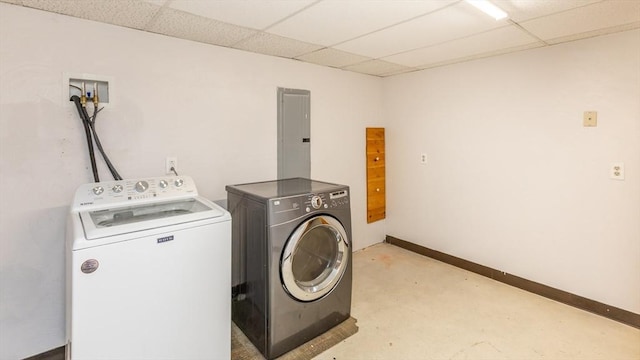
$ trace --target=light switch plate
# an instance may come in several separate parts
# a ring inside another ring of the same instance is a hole
[[[586,111],[584,112],[583,121],[583,126],[586,127],[596,127],[597,125],[597,112],[595,111]]]

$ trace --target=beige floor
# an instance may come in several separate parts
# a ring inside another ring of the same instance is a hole
[[[320,360],[383,359],[554,359],[640,359],[640,330],[509,286],[388,244],[379,244],[354,253],[354,274],[352,314],[358,321],[359,332],[315,358]]]

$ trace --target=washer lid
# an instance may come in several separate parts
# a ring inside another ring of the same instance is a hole
[[[178,200],[107,209],[79,212],[80,217],[84,230],[86,239],[89,240],[172,225],[223,216],[224,212],[213,204],[209,205],[197,197]]]

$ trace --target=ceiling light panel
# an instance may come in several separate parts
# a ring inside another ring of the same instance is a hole
[[[506,25],[507,21],[496,21],[463,2],[457,4],[407,22],[337,45],[338,49],[376,58],[388,56],[406,51],[440,43],[470,35],[475,33],[492,29]]]
[[[496,20],[500,20],[508,18],[508,14],[503,10],[487,0],[466,0],[467,3],[473,6]]]
[[[483,33],[429,47],[408,52],[388,57],[383,60],[385,60],[411,67],[427,67],[431,64],[439,63],[502,50],[531,44],[542,45],[538,40],[525,33],[516,26],[506,26],[504,27]]]
[[[492,0],[493,3],[508,13],[511,20],[518,22],[523,21],[564,11],[572,8],[579,7],[602,1],[602,0],[525,0]]]
[[[640,21],[640,1],[632,1],[619,0],[615,1],[605,1],[543,17],[520,23],[526,30],[544,40],[549,40],[562,37],[623,25]]]
[[[343,42],[371,32],[441,8],[455,2],[455,0],[423,1],[399,0],[395,1],[381,0],[325,0],[312,6],[290,18],[268,29],[267,31],[283,36],[307,42],[328,46]]]
[[[286,17],[312,4],[315,0],[298,0],[294,1],[288,0],[226,0],[204,1],[182,0],[174,0],[168,5],[172,8],[201,16],[255,29],[264,29]]]

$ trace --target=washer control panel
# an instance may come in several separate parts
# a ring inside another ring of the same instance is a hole
[[[170,199],[186,195],[193,196],[197,195],[197,190],[193,181],[190,177],[183,176],[179,177],[175,176],[166,176],[166,177],[111,181],[81,185],[76,192],[73,206],[76,208],[82,208],[118,204],[137,201]]]

